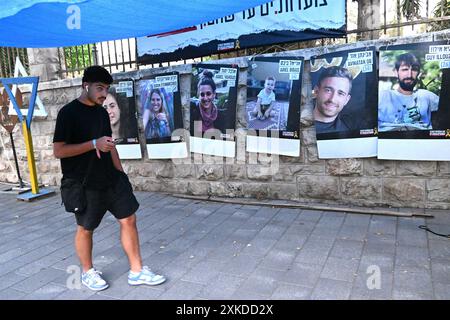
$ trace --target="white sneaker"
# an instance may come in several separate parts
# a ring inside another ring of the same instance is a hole
[[[105,289],[109,287],[109,286],[105,280],[101,277],[102,272],[95,270],[93,267],[86,272],[83,272],[81,278],[83,284],[90,289],[96,291],[100,291]]]
[[[161,284],[167,280],[164,276],[153,273],[147,266],[143,266],[141,272],[137,273],[130,271],[128,277],[128,283],[131,285],[139,285],[143,284],[152,286]]]

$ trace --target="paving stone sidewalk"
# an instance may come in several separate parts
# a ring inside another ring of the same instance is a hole
[[[59,195],[29,203],[17,201],[15,195],[0,193],[0,299],[106,299],[110,300],[151,299],[226,299],[274,300],[281,299],[450,299],[450,239],[437,236],[417,228],[424,224],[439,233],[450,233],[450,214],[446,211],[428,210],[435,218],[411,218],[228,204],[182,199],[159,193],[135,192],[141,204],[138,214],[138,225],[144,263],[167,276],[168,280],[165,284],[153,287],[132,287],[127,284],[128,262],[120,244],[118,224],[108,212],[94,236],[94,263],[111,285],[106,291],[94,292],[80,285],[76,276],[79,269],[73,245],[75,218],[62,208]]]

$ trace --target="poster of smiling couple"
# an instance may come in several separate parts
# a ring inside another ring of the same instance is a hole
[[[378,158],[383,159],[408,160],[450,160],[450,43],[446,42],[420,43],[380,47],[378,128],[379,132],[378,149]]]
[[[236,144],[234,140],[235,132],[236,110],[238,75],[238,69],[237,65],[212,64],[194,64],[192,68],[191,95],[190,104],[190,151],[192,152],[216,156],[235,157]]]
[[[187,157],[187,146],[184,140],[183,129],[181,103],[181,97],[179,87],[179,75],[176,71],[170,73],[156,74],[139,81],[139,110],[141,111],[144,131],[146,142],[147,154],[150,159],[164,159],[183,158]]]
[[[256,57],[248,61],[247,90],[247,99],[245,111],[247,122],[247,151],[251,152],[286,155],[298,157],[300,153],[300,141],[299,137],[300,125],[300,98],[303,64],[303,58],[295,57]]]
[[[377,155],[377,85],[376,52],[374,47],[370,47],[330,53],[311,58],[311,78],[313,90],[313,111],[316,133],[318,152],[318,156],[323,159],[334,158],[373,157]]]
[[[116,144],[116,148],[121,159],[141,159],[142,155],[138,137],[138,124],[136,116],[134,87],[134,83],[132,79],[127,79],[114,81],[109,90],[106,98],[102,105],[107,111],[109,116],[112,132],[112,137]]]

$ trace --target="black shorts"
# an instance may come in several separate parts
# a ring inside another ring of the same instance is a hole
[[[116,219],[121,219],[129,217],[136,212],[139,207],[139,204],[133,193],[132,187],[125,173],[120,172],[115,184],[108,188],[100,190],[86,189],[85,191],[87,202],[87,207],[83,212],[74,214],[78,225],[83,227],[87,230],[93,230],[98,227],[107,211],[110,211]]]

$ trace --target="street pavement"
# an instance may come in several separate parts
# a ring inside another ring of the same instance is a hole
[[[127,281],[129,264],[120,244],[119,225],[111,214],[107,213],[100,226],[94,233],[94,264],[111,286],[104,291],[94,292],[80,284],[79,276],[80,270],[73,243],[76,226],[73,215],[64,211],[59,194],[31,202],[18,201],[15,194],[0,194],[0,299],[29,300],[251,300],[314,300],[337,299],[341,300],[366,299],[400,300],[409,299],[450,299],[450,240],[419,229],[418,225],[425,225],[439,233],[450,234],[450,213],[442,210],[426,210],[435,218],[413,217],[402,217],[281,208],[211,202],[179,198],[161,193],[135,192],[141,205],[137,213],[143,262],[156,272],[164,274],[169,280],[160,286],[128,286]]]

